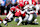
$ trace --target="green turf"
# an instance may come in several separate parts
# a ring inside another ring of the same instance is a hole
[[[20,24],[19,26],[16,25],[17,23],[13,21],[8,23],[8,26],[6,26],[2,23],[3,24],[0,24],[2,27],[40,27],[40,20],[40,16],[37,17],[39,24],[39,25],[24,25]],[[3,20],[5,17],[2,17]]]

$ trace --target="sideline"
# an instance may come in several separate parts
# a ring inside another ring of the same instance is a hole
[[[0,15],[0,17],[6,17],[6,15]]]

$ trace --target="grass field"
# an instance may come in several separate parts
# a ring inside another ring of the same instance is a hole
[[[40,20],[40,16],[37,17],[39,24],[39,25],[33,25],[27,24],[29,25],[24,25],[20,24],[19,26],[15,25],[18,23],[14,22],[14,19],[13,21],[8,23],[8,26],[6,26],[2,23],[3,24],[0,24],[2,27],[40,27]],[[3,19],[6,17],[1,17]]]

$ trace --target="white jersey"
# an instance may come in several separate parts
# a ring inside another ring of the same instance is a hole
[[[40,7],[40,5],[37,4],[35,7],[38,11]]]
[[[27,8],[33,9],[31,8],[35,5],[27,5],[22,9],[29,9]]]
[[[33,6],[32,4],[32,6],[26,5],[24,8],[26,12],[30,15],[28,21],[31,21],[35,15],[35,19],[37,16],[35,12],[32,8]],[[29,6],[30,9],[28,9]],[[30,12],[31,9],[33,10],[31,11]]]
[[[14,14],[10,11],[9,11],[8,15],[6,16],[9,20],[10,19],[12,18]]]
[[[35,7],[36,9],[36,13],[38,13],[39,7],[38,3]]]
[[[38,11],[40,8],[40,4],[38,4],[35,6],[36,10],[36,14],[38,15]]]

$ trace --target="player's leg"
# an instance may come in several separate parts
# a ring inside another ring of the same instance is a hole
[[[14,16],[13,15],[10,11],[7,16],[3,21],[4,24],[7,25],[7,22],[10,21],[12,20],[10,19]]]
[[[29,17],[27,13],[25,17],[23,20],[23,21],[27,21],[28,17]]]
[[[37,26],[38,25],[37,18],[36,20],[37,16],[38,15],[34,14],[34,22]]]
[[[31,13],[30,15],[27,22],[30,23],[32,22],[33,16]]]
[[[7,21],[3,20],[3,23],[6,27],[7,25]]]
[[[26,14],[25,18],[24,18],[22,23],[23,25],[27,25],[28,14]]]
[[[31,24],[32,24],[38,25],[37,18],[36,20],[37,16],[36,14],[33,14],[33,18]],[[33,22],[34,20],[34,24]]]
[[[19,21],[17,25],[21,25],[20,24],[22,21],[22,17],[19,17]]]

